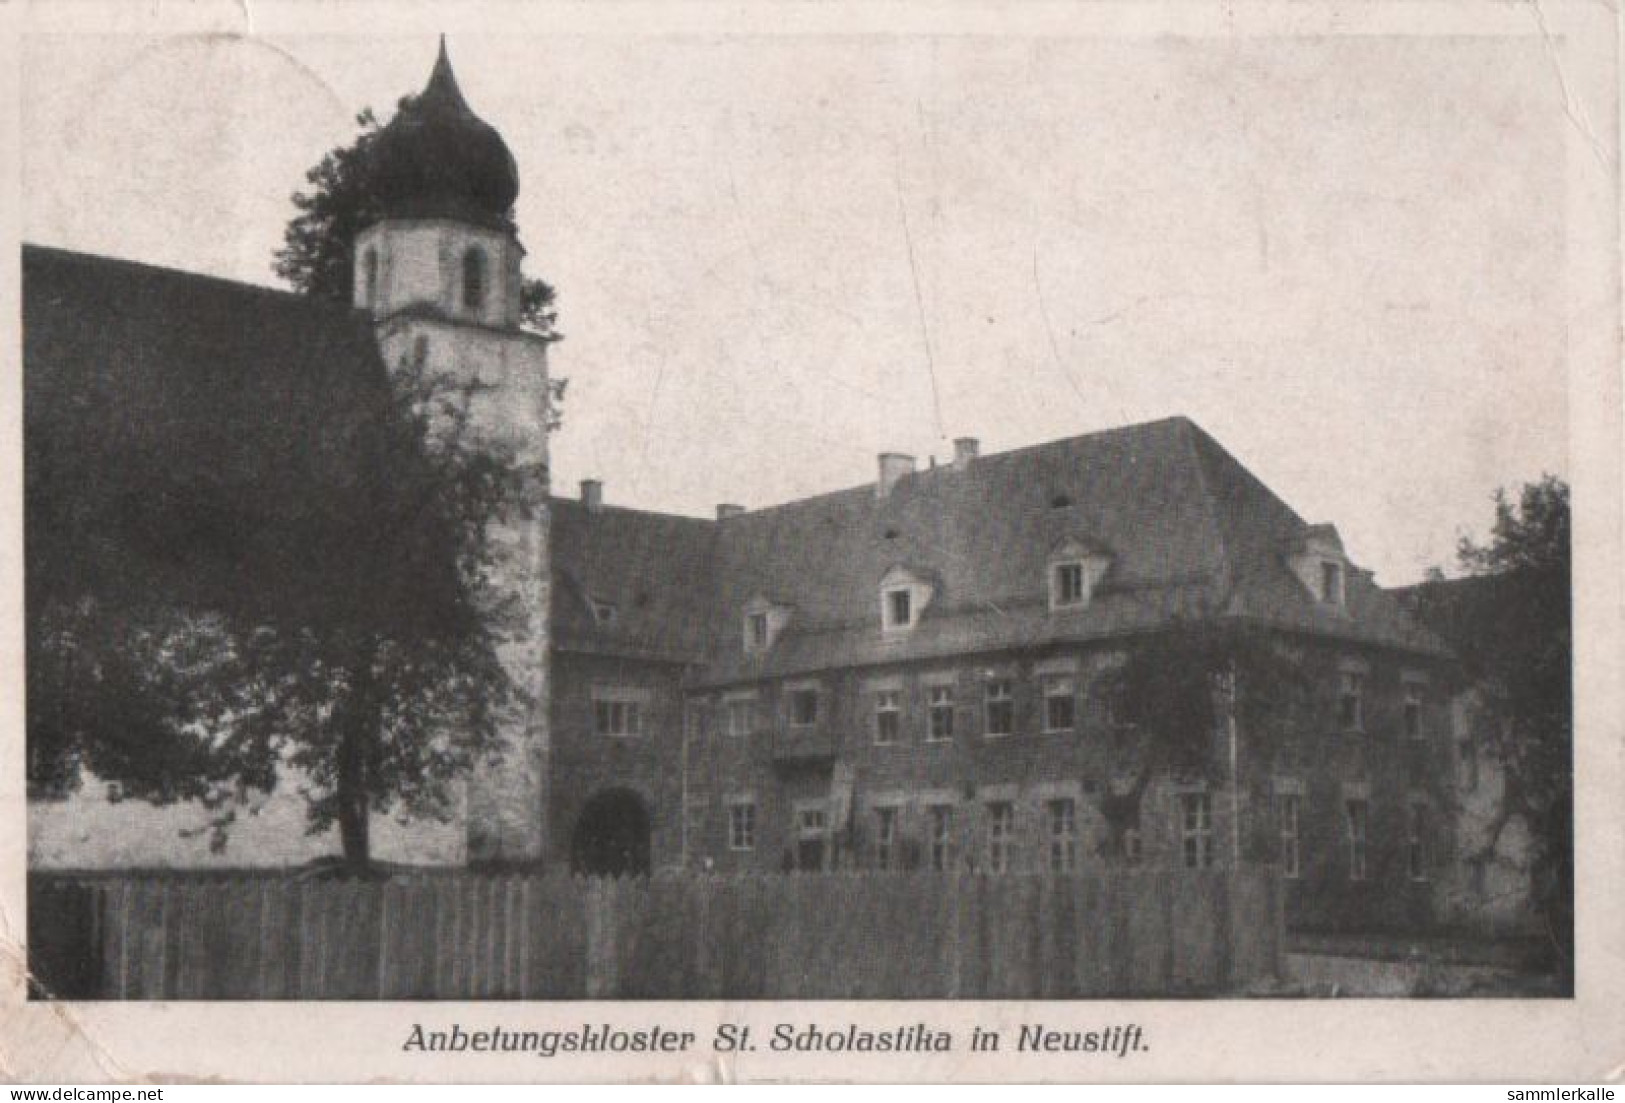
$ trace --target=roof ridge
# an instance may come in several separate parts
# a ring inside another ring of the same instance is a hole
[[[302,293],[292,289],[276,287],[129,258],[36,243],[24,242],[21,246],[25,261],[30,254],[94,266],[123,267],[138,269],[158,276],[216,284],[240,292],[248,292],[289,302],[310,305],[338,314],[360,318],[366,317],[364,311],[335,299]]]
[[[1094,441],[1146,431],[1158,427],[1187,425],[1199,429],[1191,419],[1184,415],[1170,415],[1165,417],[1045,440],[998,452],[984,453],[972,461],[971,471],[982,464],[1007,462],[1046,449],[1088,441]],[[833,498],[846,494],[866,493],[874,486],[874,482],[866,482],[803,497],[790,499],[746,510],[746,516],[760,514]],[[940,463],[902,476],[898,485],[934,476],[943,478],[964,473],[950,463]]]
[[[615,513],[692,523],[704,526],[714,526],[718,524],[716,519],[689,514],[675,513],[607,503],[603,503],[596,509],[603,513]],[[588,509],[575,497],[550,492],[548,496],[550,507],[562,505],[574,507],[586,513]]]

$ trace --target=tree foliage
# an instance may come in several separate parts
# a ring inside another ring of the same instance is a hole
[[[313,833],[338,825],[347,861],[367,864],[371,812],[447,815],[454,781],[494,750],[505,721],[528,704],[498,658],[517,616],[513,595],[493,582],[503,574],[494,532],[534,508],[546,479],[470,423],[470,386],[410,361],[379,379],[363,378],[366,365],[338,364],[327,378],[267,380],[265,394],[210,393],[181,414],[164,405],[180,398],[158,386],[153,417],[119,433],[129,414],[88,395],[46,394],[56,425],[28,437],[28,774],[33,791],[70,790],[88,771],[126,796],[161,803],[195,800],[213,812],[214,844],[222,847],[241,808],[283,784],[282,766],[296,766]],[[349,302],[353,237],[376,216],[367,152],[381,129],[369,110],[358,116],[359,135],[311,168],[275,263],[277,273],[303,294]],[[553,290],[534,279],[523,288],[524,324],[556,340]],[[274,419],[247,408],[265,400],[279,403]],[[223,471],[200,458],[219,454],[234,461]]]
[[[1506,825],[1520,819],[1530,828],[1534,899],[1563,965],[1572,969],[1573,839],[1573,717],[1570,524],[1569,487],[1560,479],[1549,475],[1523,486],[1514,500],[1503,488],[1495,496],[1495,516],[1488,542],[1462,538],[1458,551],[1461,565],[1479,578],[1491,600],[1477,602],[1458,636],[1464,665],[1483,699],[1484,722],[1476,725],[1482,752],[1500,764],[1506,777],[1503,802],[1487,847],[1493,852]]]
[[[109,558],[139,561],[135,572],[53,571],[50,556],[31,555],[28,686],[30,777],[36,787],[70,789],[87,770],[123,796],[156,802],[197,801],[213,812],[214,845],[221,847],[242,806],[277,789],[284,764],[298,767],[311,832],[339,825],[347,859],[363,866],[371,857],[366,825],[373,810],[443,818],[451,809],[451,782],[466,775],[476,757],[496,751],[503,720],[527,702],[498,659],[515,617],[514,597],[490,583],[497,566],[492,525],[534,507],[539,482],[507,453],[472,431],[467,388],[418,364],[403,364],[372,406],[346,410],[346,478],[298,487],[309,509],[303,518],[280,516],[274,495],[255,500],[252,530],[285,524],[293,531],[264,533],[279,549],[271,556],[233,546],[207,552],[194,573],[217,573],[234,587],[166,578],[159,570],[142,570],[139,542],[114,538]],[[303,537],[320,548],[294,572],[268,569]]]
[[[1310,687],[1299,662],[1286,652],[1279,638],[1261,627],[1213,614],[1176,620],[1169,628],[1136,641],[1104,681],[1119,735],[1114,739],[1114,769],[1120,783],[1109,786],[1100,803],[1108,828],[1104,846],[1109,856],[1122,856],[1127,832],[1138,826],[1143,799],[1151,783],[1160,777],[1217,782],[1231,781],[1230,739],[1246,739],[1252,754],[1282,743],[1309,702]]]

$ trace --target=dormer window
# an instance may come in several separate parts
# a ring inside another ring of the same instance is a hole
[[[613,626],[617,619],[618,609],[614,603],[594,598],[590,602],[594,618],[598,625],[604,627]]]
[[[1051,610],[1074,609],[1088,606],[1097,585],[1106,572],[1110,561],[1106,553],[1079,539],[1070,539],[1051,551],[1048,570],[1049,603]]]
[[[886,628],[891,629],[906,628],[912,626],[912,594],[908,588],[898,588],[886,591]]]
[[[1321,607],[1338,610],[1346,608],[1348,579],[1352,569],[1334,525],[1318,524],[1308,527],[1297,540],[1290,557],[1290,565],[1302,584]]]
[[[743,647],[746,655],[759,655],[772,648],[788,622],[791,610],[789,606],[773,602],[761,594],[745,605],[743,617]]]
[[[933,595],[933,585],[928,579],[904,567],[898,566],[888,571],[880,583],[880,610],[883,635],[897,636],[909,633],[919,624]]]
[[[1344,575],[1342,563],[1333,561],[1321,561],[1321,579],[1320,598],[1326,605],[1340,606],[1344,605]]]
[[[1054,590],[1054,603],[1059,607],[1080,605],[1085,601],[1084,578],[1084,568],[1081,562],[1074,561],[1057,564],[1053,567],[1054,577],[1052,583]]]

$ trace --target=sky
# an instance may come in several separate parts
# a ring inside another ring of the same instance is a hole
[[[709,516],[719,501],[757,507],[873,481],[879,451],[948,459],[954,437],[977,436],[985,453],[1182,413],[1195,420],[1310,522],[1335,522],[1354,561],[1393,586],[1454,563],[1457,537],[1488,530],[1494,489],[1567,472],[1564,95],[1536,39],[825,37],[463,36],[448,41],[458,79],[473,109],[504,134],[522,173],[516,214],[531,274],[556,285],[563,341],[552,349],[554,373],[570,379],[562,429],[552,441],[555,493],[599,477],[607,503]],[[354,114],[369,105],[383,113],[427,80],[437,46],[435,37],[36,37],[23,53],[24,238],[263,284],[306,168],[355,134]]]

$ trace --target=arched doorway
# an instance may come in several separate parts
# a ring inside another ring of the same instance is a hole
[[[591,876],[610,875],[642,875],[650,872],[650,818],[642,799],[635,793],[626,789],[611,789],[597,794],[589,800],[578,817],[571,841],[571,868],[574,873]]]

